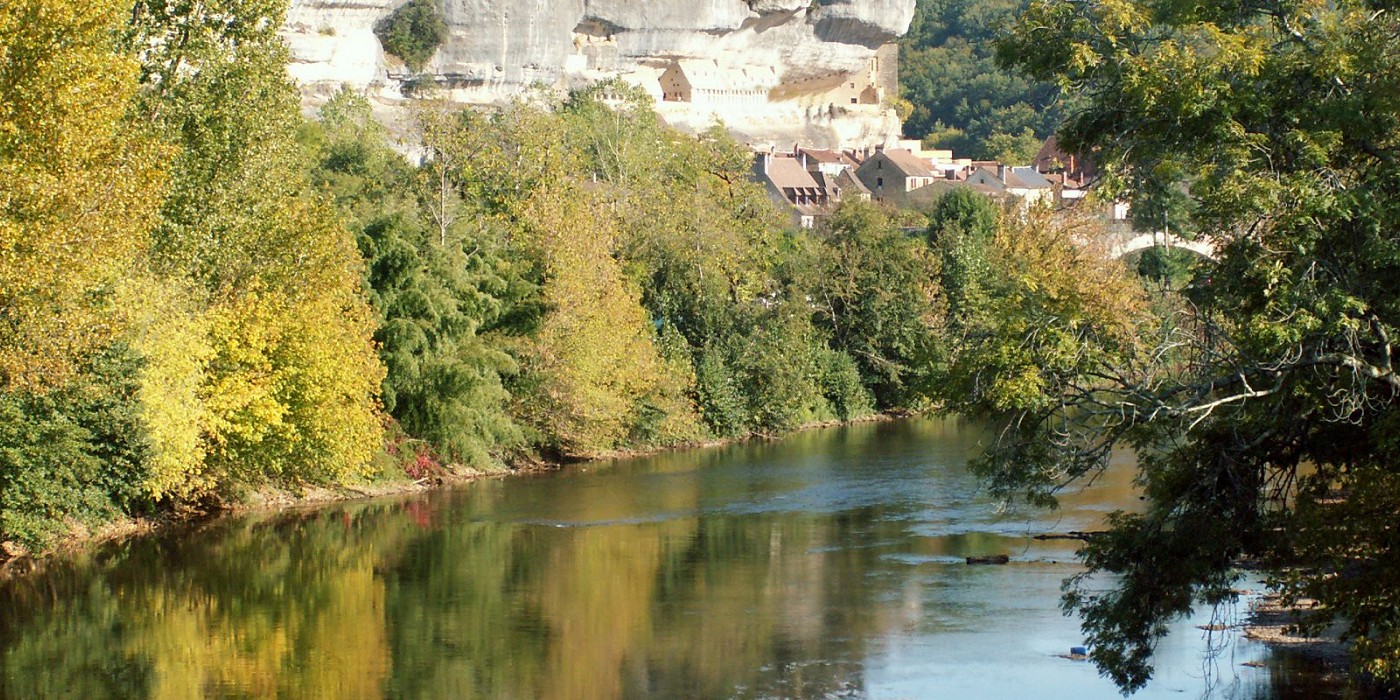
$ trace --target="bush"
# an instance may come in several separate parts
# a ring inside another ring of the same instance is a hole
[[[739,386],[732,369],[728,366],[719,350],[708,348],[701,352],[696,369],[696,401],[706,425],[717,435],[731,437],[745,434],[749,415],[743,391]]]
[[[837,417],[843,420],[850,420],[871,414],[874,410],[872,397],[864,385],[857,363],[846,353],[834,350],[827,350],[821,356],[821,381],[822,393]]]
[[[376,34],[386,52],[398,57],[413,71],[420,71],[447,36],[447,25],[434,0],[412,0],[396,10],[376,28]]]
[[[138,489],[149,454],[148,444],[136,418],[135,364],[125,352],[107,352],[100,356],[75,383],[61,390],[42,394],[24,391],[0,392],[0,540],[13,540],[33,550],[43,549],[76,525],[92,526],[135,508],[141,498]]]

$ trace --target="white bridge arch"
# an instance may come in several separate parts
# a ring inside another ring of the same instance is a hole
[[[1129,254],[1157,246],[1186,249],[1211,260],[1216,258],[1216,248],[1207,240],[1187,240],[1166,232],[1156,231],[1156,232],[1126,235],[1113,241],[1108,248],[1108,258],[1119,259]]]

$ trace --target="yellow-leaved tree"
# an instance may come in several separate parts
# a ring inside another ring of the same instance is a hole
[[[134,5],[128,40],[141,57],[143,86],[138,110],[179,150],[172,167],[171,187],[153,234],[148,272],[159,311],[145,315],[133,335],[145,363],[141,385],[142,412],[156,456],[146,488],[150,495],[186,498],[216,489],[257,483],[268,479],[330,481],[353,477],[363,471],[382,440],[377,398],[383,371],[371,342],[375,322],[365,298],[361,255],[331,206],[308,182],[306,155],[294,139],[301,122],[298,92],[285,74],[286,51],[277,35],[285,8],[277,0],[215,0],[194,4],[141,0]]]
[[[163,149],[124,119],[137,84],[138,64],[117,50],[116,34],[129,4],[118,0],[8,0],[0,5],[0,389],[44,390],[63,384],[86,354],[109,341],[122,329],[114,301],[118,285],[144,247],[164,190]]]
[[[549,309],[529,347],[526,366],[540,378],[537,424],[548,426],[555,447],[565,455],[587,455],[622,446],[628,439],[662,443],[694,437],[699,421],[684,395],[689,386],[684,367],[664,361],[655,344],[655,334],[637,290],[624,275],[620,263],[611,254],[619,235],[615,224],[601,204],[589,200],[588,192],[573,182],[539,189],[523,208],[526,232],[540,252],[545,267],[544,304]]]

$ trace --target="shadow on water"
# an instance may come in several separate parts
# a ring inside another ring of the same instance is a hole
[[[1128,469],[1117,468],[1049,513],[1000,513],[963,467],[983,437],[976,427],[955,421],[912,420],[802,433],[791,438],[588,465],[557,474],[478,483],[443,492],[214,523],[195,532],[132,540],[81,555],[0,589],[0,697],[519,698],[893,698],[966,697],[1111,698],[1117,693],[1091,666],[1057,657],[1079,642],[1076,624],[1058,613],[1059,581],[1076,571],[1073,542],[1032,540],[1040,532],[1095,529],[1107,511],[1137,504]],[[1158,678],[1141,697],[1344,698],[1341,682],[1317,678],[1303,660],[1275,655],[1232,636],[1212,661],[1195,620],[1184,622],[1158,650]],[[965,556],[1010,555],[1007,566],[967,566]],[[1263,669],[1239,665],[1268,658]]]

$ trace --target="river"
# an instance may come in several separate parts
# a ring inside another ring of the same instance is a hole
[[[0,585],[1,697],[8,698],[670,698],[1116,698],[1118,692],[1089,664],[1060,657],[1081,641],[1076,623],[1057,609],[1061,581],[1076,572],[1073,541],[1031,539],[1037,533],[1095,529],[1108,511],[1137,505],[1129,464],[1118,464],[1094,484],[1065,496],[1059,511],[1001,512],[963,466],[984,436],[976,427],[954,420],[917,419],[806,432],[779,440],[589,464],[556,473],[486,481],[426,494],[219,520],[194,530],[128,540],[54,562],[42,573]],[[1303,660],[1272,652],[1232,631],[1206,633],[1210,610],[1176,625],[1155,656],[1157,675],[1140,698],[1288,698],[1347,697]],[[965,556],[1009,554],[1005,566],[968,566]]]

